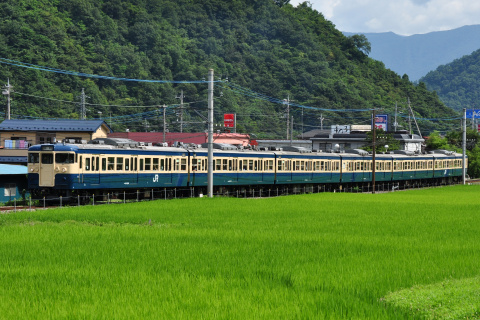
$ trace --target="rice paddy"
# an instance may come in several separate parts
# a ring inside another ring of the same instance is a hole
[[[480,265],[480,186],[456,186],[441,188],[379,194],[328,193],[260,199],[205,198],[66,208],[0,215],[0,319],[104,318],[127,319],[373,319],[442,319],[479,318],[480,294],[477,288]]]

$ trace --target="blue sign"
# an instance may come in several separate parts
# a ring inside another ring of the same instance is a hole
[[[467,109],[466,112],[466,118],[470,119],[474,118],[476,119],[480,118],[480,110],[478,109]]]

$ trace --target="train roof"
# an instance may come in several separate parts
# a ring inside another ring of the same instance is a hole
[[[143,154],[153,152],[183,154],[189,152],[195,154],[208,155],[208,148],[200,147],[196,145],[192,146],[167,147],[161,146],[141,145],[137,142],[135,143],[128,139],[104,139],[104,141],[99,143],[77,144],[58,143],[54,144],[35,145],[29,148],[29,151],[42,151],[49,145],[54,151],[75,152],[79,152],[83,153],[91,150],[102,151],[106,153],[120,153],[124,154],[134,152],[139,154]],[[348,150],[348,152],[320,152],[291,149],[287,150],[265,150],[239,149],[232,146],[227,146],[216,144],[213,153],[218,156],[222,155],[226,157],[232,156],[249,157],[262,156],[267,158],[276,156],[294,158],[327,158],[331,159],[346,158],[358,158],[371,157],[371,154],[362,150]],[[417,159],[423,157],[431,157],[442,158],[461,157],[462,154],[444,150],[435,150],[425,154],[420,154],[408,152],[399,152],[377,153],[375,158],[382,159]]]

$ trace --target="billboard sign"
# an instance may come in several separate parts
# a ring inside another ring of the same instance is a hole
[[[384,114],[386,115],[376,115],[375,122],[374,124],[377,129],[382,129],[385,131],[387,131],[388,125],[388,115]]]
[[[331,128],[331,134],[350,134],[351,128],[351,126],[349,125],[332,125]]]
[[[480,110],[478,109],[467,109],[466,112],[466,118],[471,119],[476,119],[480,118]]]
[[[235,128],[235,114],[224,114],[224,127],[227,128]]]

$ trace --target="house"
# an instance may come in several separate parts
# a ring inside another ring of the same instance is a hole
[[[18,165],[0,164],[0,203],[5,203],[9,201],[13,201],[15,199],[19,200],[24,197],[28,197],[27,188],[28,188],[27,177],[27,167],[22,165]]]
[[[112,132],[111,128],[102,120],[4,120],[0,125],[0,163],[14,163],[25,164],[27,161],[27,151],[30,145],[38,144],[61,142],[65,140],[80,143],[83,141],[87,142],[96,138],[107,137],[108,133]]]

